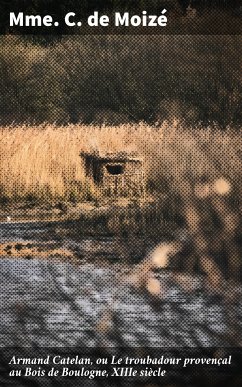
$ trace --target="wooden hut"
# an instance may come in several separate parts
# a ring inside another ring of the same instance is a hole
[[[134,154],[124,153],[107,153],[102,155],[95,153],[88,153],[82,152],[81,155],[84,161],[86,175],[93,180],[104,193],[105,195],[112,196],[126,196],[131,197],[135,196],[140,197],[144,195],[144,174],[143,159]]]

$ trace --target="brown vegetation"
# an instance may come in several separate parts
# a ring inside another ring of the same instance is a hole
[[[3,208],[8,202],[13,204],[22,201],[32,206],[47,203],[52,204],[73,202],[94,201],[99,208],[93,212],[93,216],[82,217],[77,233],[89,228],[89,234],[98,236],[98,224],[101,231],[115,235],[123,247],[122,237],[126,238],[124,245],[133,247],[139,249],[142,238],[154,238],[159,241],[165,235],[174,235],[179,228],[185,230],[185,234],[176,236],[182,243],[182,251],[185,245],[185,260],[181,255],[174,267],[189,273],[199,270],[206,273],[211,288],[219,289],[222,275],[235,279],[240,278],[241,260],[241,179],[242,175],[241,146],[240,132],[229,129],[222,131],[218,128],[185,128],[175,120],[172,124],[165,122],[159,127],[151,127],[143,123],[136,125],[125,125],[116,127],[71,125],[66,127],[46,126],[31,127],[25,126],[2,129],[0,136],[1,180],[1,200]],[[152,199],[154,205],[146,207],[143,201],[120,207],[115,205],[100,207],[104,199],[100,189],[85,174],[80,155],[81,151],[117,152],[126,150],[139,152],[145,159],[146,200]],[[129,253],[125,253],[127,261]]]
[[[63,248],[59,248],[49,243],[36,243],[36,241],[26,241],[24,242],[10,242],[0,243],[0,258],[5,258],[7,257],[15,259],[50,259],[54,262],[68,260],[68,262],[75,263],[73,253],[67,249]]]
[[[167,121],[155,128],[142,123],[135,125],[124,125],[115,127],[74,125],[63,127],[47,125],[33,127],[29,126],[22,126],[2,128],[0,132],[0,161],[1,165],[0,186],[0,197],[2,201],[17,200],[47,201],[52,200],[74,200],[78,201],[91,200],[99,195],[98,189],[85,175],[80,155],[80,151],[97,151],[102,152],[135,151],[145,157],[146,181],[148,193],[160,198],[169,196],[175,200],[169,211],[176,206],[177,194],[187,195],[183,180],[188,179],[196,184],[196,196],[201,198],[209,194],[206,190],[210,189],[208,183],[214,181],[223,188],[223,180],[231,186],[231,194],[240,209],[242,167],[241,152],[241,134],[230,129],[223,131],[212,127],[196,129],[185,129],[179,122],[175,121],[170,125]]]

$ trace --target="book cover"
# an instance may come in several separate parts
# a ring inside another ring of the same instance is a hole
[[[148,387],[169,386],[241,386],[242,334],[241,188],[242,168],[241,128],[242,116],[242,86],[241,1],[198,0],[100,1],[7,1],[0,0],[0,311],[0,386],[102,386]]]

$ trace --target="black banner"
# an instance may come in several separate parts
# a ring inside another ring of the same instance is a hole
[[[96,349],[80,347],[74,348],[8,348],[1,351],[0,374],[1,386],[8,386],[10,382],[14,386],[44,386],[48,385],[55,386],[130,386],[165,386],[169,384],[178,385],[200,386],[205,384],[212,385],[225,385],[236,386],[241,377],[241,369],[242,351],[231,348],[133,348],[104,348]]]
[[[241,18],[242,12],[240,0],[230,1],[210,1],[198,0],[188,1],[184,0],[142,1],[138,2],[126,1],[81,1],[30,1],[2,1],[0,3],[0,34],[51,35],[69,35],[101,34],[105,35],[112,34],[170,35],[183,34],[199,34],[203,35],[224,34],[241,34]]]

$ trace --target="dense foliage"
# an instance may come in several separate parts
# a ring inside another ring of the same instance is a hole
[[[75,37],[71,36],[48,46],[35,45],[19,37],[2,37],[0,41],[1,50],[0,57],[0,124],[31,122],[39,123],[43,122],[74,123],[81,121],[86,123],[95,122],[101,123],[105,122],[115,124],[131,121],[135,122],[143,120],[153,124],[164,119],[183,119],[189,123],[207,123],[218,122],[222,127],[230,124],[237,126],[241,123],[242,113],[241,105],[242,99],[241,67],[242,47],[239,37],[225,37],[133,36],[95,36]]]

